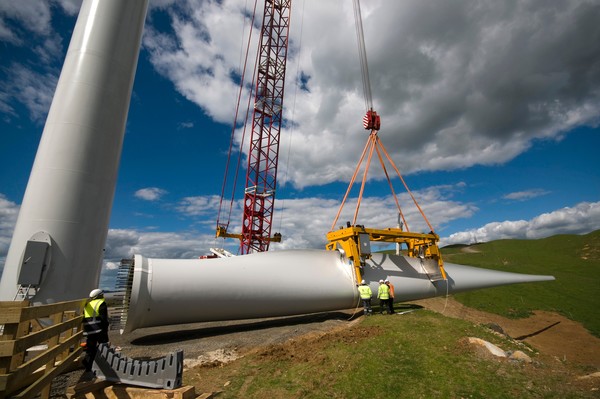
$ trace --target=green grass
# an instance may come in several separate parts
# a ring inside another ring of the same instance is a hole
[[[472,246],[479,253],[463,253],[460,247],[442,249],[444,260],[448,262],[520,273],[554,275],[557,281],[514,285],[454,295],[456,299],[467,306],[509,317],[525,317],[535,310],[545,310],[559,312],[570,319],[581,323],[594,335],[600,337],[600,230],[586,235],[560,235],[538,240],[501,240]]]
[[[489,330],[458,319],[452,319],[424,309],[400,316],[375,316],[362,319],[357,326],[307,342],[301,341],[283,344],[260,353],[242,358],[233,365],[210,369],[202,369],[202,373],[207,373],[231,381],[219,396],[225,398],[435,398],[491,398],[534,397],[557,398],[594,397],[583,390],[572,385],[573,376],[566,373],[557,373],[542,363],[526,364],[488,358],[477,354],[465,342],[465,337],[474,336],[494,343],[505,350],[525,349],[511,341],[494,334]],[[202,390],[201,376],[199,382],[189,381]]]

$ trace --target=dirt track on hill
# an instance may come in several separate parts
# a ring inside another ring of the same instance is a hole
[[[586,366],[592,366],[600,370],[600,339],[590,334],[582,325],[556,313],[544,311],[535,311],[532,316],[524,319],[510,319],[494,314],[481,311],[467,307],[452,298],[445,299],[440,297],[413,302],[449,317],[459,318],[477,324],[485,324],[494,323],[501,327],[504,332],[512,338],[529,344],[541,353],[554,357],[559,360]]]

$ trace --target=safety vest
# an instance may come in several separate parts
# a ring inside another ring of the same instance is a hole
[[[100,317],[99,310],[100,306],[105,302],[104,298],[100,298],[91,301],[86,304],[84,308],[84,313],[83,326],[84,330],[83,335],[86,336],[91,335],[98,334],[102,332],[102,321]]]
[[[390,284],[387,284],[389,288],[390,292],[389,293],[390,298],[394,298],[395,297],[394,292],[394,285],[392,283],[388,283]]]
[[[389,291],[390,291],[389,287],[385,284],[380,284],[378,291],[378,298],[384,300],[390,299],[389,298]]]
[[[367,285],[360,285],[358,288],[358,290],[360,294],[361,299],[370,299],[372,295],[372,292],[369,286]]]

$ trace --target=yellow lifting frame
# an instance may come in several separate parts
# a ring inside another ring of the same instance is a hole
[[[369,241],[378,242],[398,243],[407,245],[407,256],[417,258],[434,259],[438,265],[443,279],[447,279],[443,264],[442,256],[437,243],[440,237],[434,233],[416,233],[403,231],[399,228],[373,229],[357,225],[344,228],[327,233],[328,244],[326,246],[326,250],[333,250],[342,249],[347,257],[352,261],[354,265],[357,282],[362,281],[362,270],[366,260],[371,258],[371,252],[363,253],[362,248],[366,247],[361,241],[361,236],[368,235]]]

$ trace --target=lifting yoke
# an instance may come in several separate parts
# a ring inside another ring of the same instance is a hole
[[[439,271],[435,271],[442,279],[446,279],[441,253],[437,244],[439,238],[412,194],[402,176],[377,135],[381,125],[380,116],[374,111],[365,44],[359,0],[354,0],[353,5],[356,28],[357,40],[365,101],[367,111],[363,119],[363,127],[371,132],[365,147],[357,165],[330,231],[327,235],[328,242],[326,250],[342,250],[354,265],[357,284],[362,280],[362,272],[366,260],[371,258],[370,242],[386,242],[406,245],[406,255],[423,260],[432,260],[437,264]],[[356,224],[359,209],[365,186],[367,175],[374,150],[375,150],[386,177],[399,213],[406,231],[401,228],[373,229]],[[420,213],[431,230],[430,233],[416,233],[410,232],[392,185],[389,175],[384,163],[383,156],[387,159],[396,172]],[[352,224],[347,221],[347,226],[334,230],[342,209],[354,183],[362,163],[368,152],[368,155]]]
[[[326,250],[343,250],[347,258],[351,260],[354,266],[357,282],[362,280],[362,272],[366,260],[371,258],[370,242],[381,242],[401,244],[406,244],[406,255],[410,257],[425,259],[432,259],[437,263],[442,278],[446,280],[446,274],[444,270],[442,257],[438,246],[439,236],[433,232],[429,233],[415,233],[396,228],[377,229],[369,228],[359,225],[355,225],[328,232],[327,235],[328,244],[326,246]]]

